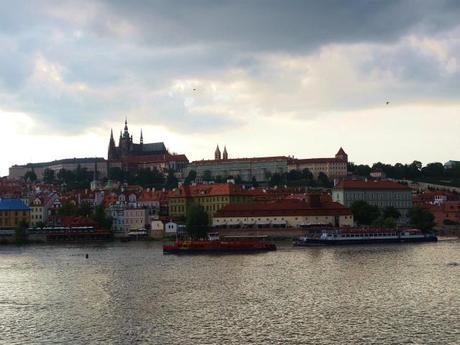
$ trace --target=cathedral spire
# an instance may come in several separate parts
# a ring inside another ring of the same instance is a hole
[[[218,144],[215,151],[215,160],[220,160],[221,158],[221,154]]]
[[[228,153],[226,147],[227,146],[224,146],[223,155],[223,160],[228,160]]]
[[[125,119],[125,123],[123,135],[123,138],[129,139],[130,137],[128,129],[127,118],[127,116]]]
[[[143,133],[141,128],[140,137],[140,144],[143,144]]]

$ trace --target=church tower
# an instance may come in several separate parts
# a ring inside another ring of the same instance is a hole
[[[215,160],[221,160],[221,154],[218,144],[215,151]]]
[[[127,117],[125,120],[125,124],[122,137],[120,139],[120,145],[121,156],[127,156],[131,148],[132,140],[132,135],[131,137],[128,130]]]
[[[223,156],[223,160],[228,160],[228,154],[226,148],[226,146],[224,146]]]

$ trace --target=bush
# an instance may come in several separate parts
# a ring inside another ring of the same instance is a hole
[[[449,219],[444,219],[443,224],[446,225],[459,225],[460,223],[455,221],[453,221]]]

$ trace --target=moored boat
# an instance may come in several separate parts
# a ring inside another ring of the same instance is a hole
[[[276,250],[276,245],[266,240],[266,236],[256,236],[252,237],[236,236],[228,236],[222,239],[214,237],[206,240],[183,240],[177,239],[173,244],[167,245],[163,245],[163,254],[195,254],[218,253],[249,253],[273,251]]]
[[[427,242],[432,242],[437,241],[437,237],[433,234],[425,233],[418,229],[410,228],[399,229],[387,228],[371,228],[357,227],[355,228],[325,228],[310,232],[294,241],[295,246],[333,245],[354,244],[394,243]]]

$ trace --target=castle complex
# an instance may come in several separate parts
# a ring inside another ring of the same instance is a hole
[[[163,173],[173,171],[178,178],[184,178],[192,169],[196,172],[199,181],[204,176],[219,177],[224,179],[240,177],[243,181],[255,180],[259,182],[266,182],[271,175],[276,173],[281,174],[294,170],[301,171],[308,168],[316,178],[322,172],[332,179],[345,177],[347,173],[348,156],[341,147],[334,157],[326,158],[317,158],[299,159],[289,156],[262,157],[248,158],[229,158],[226,145],[221,153],[218,144],[214,152],[214,159],[189,162],[185,154],[170,153],[163,142],[149,143],[144,143],[142,129],[139,143],[134,142],[133,135],[129,133],[127,120],[125,120],[124,127],[120,134],[117,146],[111,129],[108,148],[107,159],[99,158],[75,158],[43,163],[30,163],[26,165],[16,165],[10,168],[10,177],[19,178],[29,171],[34,170],[39,180],[43,178],[45,170],[50,169],[56,173],[62,169],[69,170],[74,170],[78,167],[85,168],[89,171],[97,170],[99,178],[110,177],[110,169],[119,168],[125,171],[134,171],[138,169],[155,169]]]
[[[141,130],[139,143],[134,143],[133,136],[129,133],[127,120],[126,119],[123,132],[120,131],[118,146],[116,146],[112,129],[111,132],[108,150],[108,162],[109,170],[113,167],[119,167],[126,171],[131,169],[144,168],[154,169],[164,172],[170,169],[176,172],[182,171],[188,163],[187,157],[183,154],[171,154],[166,148],[164,142],[150,143],[144,143],[142,130]]]
[[[111,161],[124,160],[129,157],[138,156],[160,155],[169,154],[163,142],[144,144],[143,141],[143,134],[141,129],[140,138],[140,143],[136,145],[133,141],[133,136],[129,134],[127,120],[125,120],[125,124],[123,134],[120,130],[120,134],[118,146],[116,147],[112,129],[109,143],[108,156],[108,160]]]

